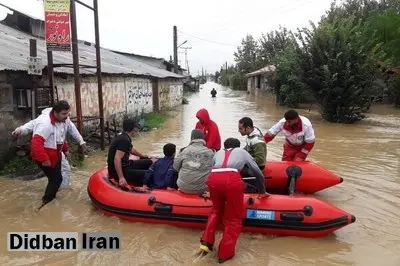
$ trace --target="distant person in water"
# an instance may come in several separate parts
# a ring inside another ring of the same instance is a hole
[[[171,143],[167,143],[163,148],[164,157],[153,164],[147,171],[145,175],[143,183],[145,189],[153,188],[160,189],[173,189],[177,188],[176,186],[177,172],[173,169],[174,158],[176,151],[176,145]]]
[[[313,147],[315,142],[315,135],[313,127],[309,119],[303,116],[301,116],[294,110],[289,110],[284,114],[284,118],[282,119],[276,124],[270,128],[268,132],[264,136],[264,138],[267,143],[271,141],[276,135],[282,131],[286,139],[283,146],[284,150],[283,152],[282,161],[304,161]]]
[[[216,97],[217,93],[217,92],[214,87],[211,91],[211,93],[212,97]]]
[[[205,109],[201,109],[197,112],[196,116],[199,120],[196,124],[195,129],[201,130],[204,134],[207,147],[216,151],[219,151],[221,147],[221,139],[218,126],[217,125],[212,119],[211,121],[208,111]]]
[[[155,160],[148,157],[148,156],[141,153],[134,148],[132,144],[132,138],[139,127],[132,119],[125,119],[123,122],[123,133],[115,137],[110,145],[107,158],[109,177],[117,181],[121,187],[127,186],[128,182],[141,186],[146,172]],[[140,157],[140,160],[130,160],[129,158],[131,154]]]

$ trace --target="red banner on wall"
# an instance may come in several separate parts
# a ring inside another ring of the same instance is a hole
[[[70,19],[70,0],[44,0],[45,18],[45,34],[47,50],[50,51],[71,51],[71,42]]]

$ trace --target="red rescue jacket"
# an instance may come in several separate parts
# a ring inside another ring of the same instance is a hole
[[[203,123],[197,122],[195,128],[196,129],[203,131],[205,136],[206,146],[211,149],[218,150],[221,148],[221,139],[218,127],[216,123],[210,119],[209,112],[205,109],[201,109],[197,112],[196,117],[201,119],[205,122]]]

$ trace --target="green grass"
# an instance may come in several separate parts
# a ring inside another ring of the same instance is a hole
[[[145,114],[143,118],[144,118],[145,122],[145,126],[151,129],[153,128],[157,128],[158,127],[168,120],[168,114],[156,112],[152,112],[152,113]]]
[[[5,164],[4,170],[0,170],[0,175],[7,175],[18,176],[30,174],[37,173],[40,171],[39,167],[27,156],[17,156],[12,159],[12,160]]]
[[[84,158],[83,155],[78,152],[78,146],[76,145],[72,146],[70,146],[70,153],[69,162],[71,166],[76,167],[82,167],[84,162]]]
[[[0,176],[8,176],[15,177],[33,174],[39,173],[41,171],[39,167],[31,160],[29,156],[15,156],[13,159],[4,165],[4,169],[0,170]],[[73,145],[70,148],[70,165],[75,167],[79,167],[83,166],[82,155],[78,154],[77,145]]]

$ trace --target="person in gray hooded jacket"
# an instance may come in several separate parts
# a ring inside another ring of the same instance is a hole
[[[213,165],[214,152],[210,149],[206,147],[205,137],[203,132],[199,130],[193,130],[191,133],[191,141],[189,145],[182,150],[179,155],[175,157],[173,167],[178,173],[177,185],[182,192],[190,194],[201,194],[206,191],[207,187],[205,181],[209,174]]]

